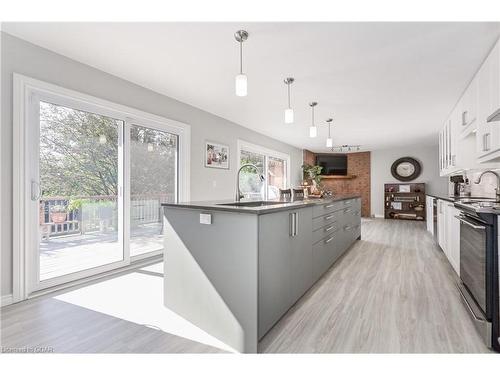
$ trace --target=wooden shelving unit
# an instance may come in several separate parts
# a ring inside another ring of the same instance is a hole
[[[425,192],[425,183],[392,183],[384,185],[384,215],[385,219],[391,219],[414,220],[425,221],[426,217]]]

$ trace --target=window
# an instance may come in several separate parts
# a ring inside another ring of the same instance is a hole
[[[239,165],[252,164],[258,167],[258,174],[253,167],[243,168],[240,174],[240,189],[245,198],[269,200],[279,199],[279,189],[286,189],[289,185],[289,176],[290,156],[286,154],[255,145],[239,140],[238,143]],[[265,180],[261,182],[260,173],[264,176]]]

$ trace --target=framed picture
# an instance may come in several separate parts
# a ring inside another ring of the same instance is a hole
[[[213,142],[207,141],[205,145],[205,167],[224,169],[229,169],[229,146],[215,143]]]

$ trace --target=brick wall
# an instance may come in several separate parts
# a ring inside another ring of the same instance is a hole
[[[370,210],[371,206],[370,197],[370,152],[347,153],[348,161],[348,175],[356,176],[351,179],[323,179],[322,183],[327,190],[332,190],[334,195],[351,194],[355,193],[361,195],[362,205],[362,217],[370,217]],[[315,164],[315,154],[308,150],[304,150],[303,155],[303,162],[309,164]]]

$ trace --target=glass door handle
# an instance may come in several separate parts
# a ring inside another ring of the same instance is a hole
[[[40,183],[34,180],[31,180],[31,200],[34,201],[38,201],[40,198],[42,194],[41,187]]]

